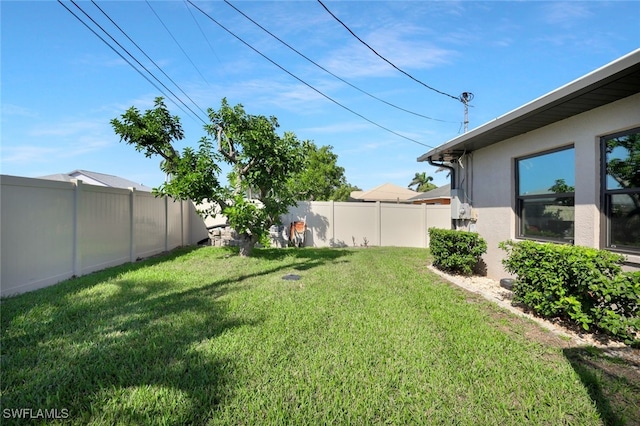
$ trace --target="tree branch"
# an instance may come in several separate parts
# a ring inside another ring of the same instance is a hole
[[[218,151],[226,158],[233,163],[237,162],[236,161],[236,157],[234,149],[232,144],[229,138],[225,135],[224,135],[227,142],[229,148],[229,152],[224,151],[222,145],[222,136],[224,132],[223,128],[220,126],[217,133],[218,147]]]
[[[248,164],[239,171],[240,176],[243,176],[255,165],[256,161],[256,157],[253,157]]]

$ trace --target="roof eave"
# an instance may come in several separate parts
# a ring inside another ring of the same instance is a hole
[[[428,161],[430,157],[437,161],[446,154],[475,150],[553,123],[577,114],[640,92],[640,48],[625,56],[530,102],[447,142],[431,150],[417,158],[418,162]],[[625,83],[625,90],[613,93],[601,100],[592,100],[587,106],[587,97],[598,89],[602,89],[609,85],[620,84]],[[574,105],[566,112],[560,110],[572,101]],[[576,108],[575,102],[582,102],[586,104],[582,109]],[[543,124],[533,128],[536,117]],[[522,126],[526,120],[530,120],[533,124]]]

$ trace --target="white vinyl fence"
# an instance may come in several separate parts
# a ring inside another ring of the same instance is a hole
[[[288,223],[299,220],[304,220],[308,226],[305,235],[305,246],[320,247],[339,247],[368,245],[373,246],[429,247],[428,229],[433,227],[451,230],[451,209],[449,205],[426,205],[351,202],[331,202],[300,202],[297,206],[290,209],[288,214],[281,218],[286,230]]]
[[[194,244],[208,237],[207,229],[191,202],[174,201],[166,197],[156,198],[150,193],[127,189],[110,188],[84,184],[80,181],[70,183],[2,175],[0,179],[0,255],[1,259],[0,282],[0,295],[5,296],[42,288],[66,279],[149,256],[181,246]]]
[[[79,276],[170,250],[176,247],[195,244],[209,237],[205,223],[197,213],[193,203],[176,201],[166,197],[158,198],[147,192],[90,185],[77,181],[71,183],[2,175],[0,179],[0,296],[8,296],[45,287],[75,276]],[[372,203],[322,202],[301,202],[281,218],[285,228],[292,222],[302,219],[306,221],[305,246],[320,247],[343,247],[357,245],[419,247],[429,247],[428,227],[451,229],[450,206]]]

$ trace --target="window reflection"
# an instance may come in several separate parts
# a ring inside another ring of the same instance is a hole
[[[619,194],[610,196],[611,209],[610,218],[610,246],[614,248],[635,247],[640,248],[640,213],[637,206],[637,200],[638,194]]]
[[[605,179],[604,188],[605,209],[607,221],[606,234],[606,243],[607,247],[618,250],[636,252],[640,250],[640,129],[634,129],[621,134],[603,138],[604,168]]]
[[[640,133],[633,133],[605,140],[606,158],[607,190],[630,188],[640,188]]]
[[[573,147],[524,158],[517,160],[518,182],[518,201],[519,237],[526,238],[566,242],[572,243],[574,238],[574,209],[575,169],[574,150]]]
[[[547,194],[565,192],[573,192],[575,185],[575,169],[574,148],[553,152],[533,157],[525,158],[518,161],[519,187],[519,195],[532,195]]]
[[[522,200],[521,219],[521,235],[527,237],[545,239],[549,238],[562,240],[568,242],[572,242],[574,237],[574,216],[573,197],[562,197],[558,198],[539,198]]]

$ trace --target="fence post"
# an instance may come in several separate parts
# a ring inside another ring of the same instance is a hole
[[[181,241],[180,245],[181,247],[185,245],[184,240],[184,233],[185,235],[184,228],[184,222],[185,218],[184,211],[184,200],[180,200],[180,225],[181,237]]]
[[[73,217],[73,276],[82,276],[82,256],[80,244],[81,231],[80,222],[81,196],[83,188],[82,187],[83,183],[82,180],[76,179],[71,179],[71,181],[74,185],[74,194]]]
[[[421,228],[422,236],[423,248],[427,248],[428,246],[427,233],[427,214],[426,203],[422,203],[421,205],[422,211],[422,224]]]
[[[330,202],[330,215],[328,227],[329,226],[331,230],[331,235],[329,240],[331,244],[335,244],[335,203],[332,199]]]
[[[168,196],[164,195],[164,217],[165,215],[164,222],[164,250],[165,252],[169,250],[168,246],[169,244],[169,216],[168,209],[169,211],[168,204]]]
[[[136,261],[136,249],[137,251],[136,242],[135,226],[136,196],[136,189],[133,187],[129,187],[130,195],[130,210],[129,214],[130,228],[130,242],[129,246],[130,250],[130,260],[132,263]]]
[[[376,230],[375,228],[376,236],[375,234],[376,239],[376,243],[373,243],[378,246],[382,246],[381,236],[382,232],[381,231],[382,227],[381,218],[381,203],[380,201],[376,201]]]

